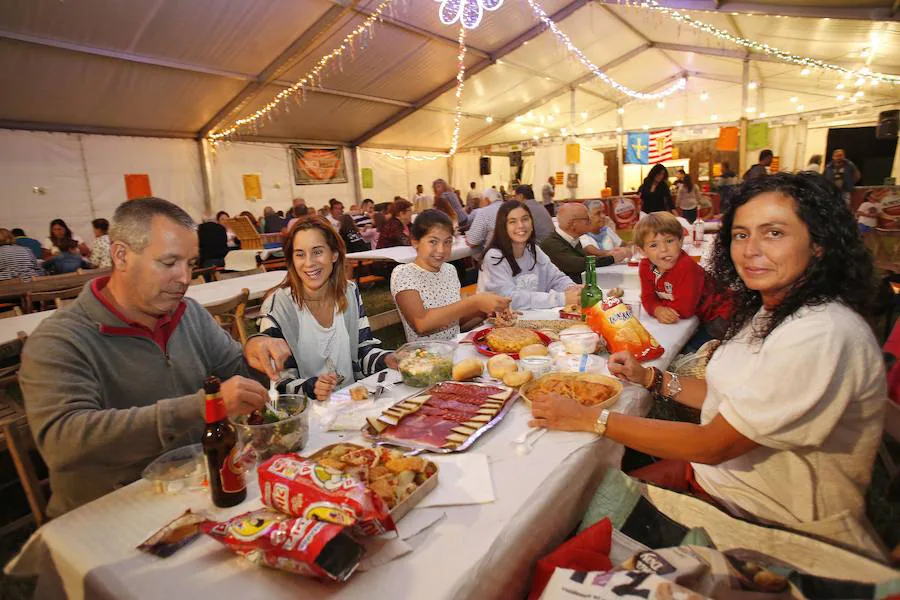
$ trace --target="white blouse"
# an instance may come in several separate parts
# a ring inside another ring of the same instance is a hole
[[[451,265],[447,263],[442,264],[440,271],[436,273],[427,270],[414,263],[397,266],[392,273],[391,280],[391,293],[394,297],[402,291],[413,290],[418,292],[423,303],[425,309],[439,308],[453,304],[461,300],[461,288],[456,269]],[[402,311],[400,311],[401,320],[406,334],[406,338],[408,342],[420,340],[455,340],[460,332],[458,321],[442,329],[421,336],[411,327]]]

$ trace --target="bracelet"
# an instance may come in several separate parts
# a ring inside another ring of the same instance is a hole
[[[663,383],[663,373],[658,368],[652,367],[653,378],[651,384],[647,388],[651,393],[655,397],[659,396]]]

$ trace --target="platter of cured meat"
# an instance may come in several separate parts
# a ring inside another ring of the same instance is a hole
[[[373,442],[439,453],[461,452],[471,446],[482,434],[490,429],[503,418],[518,396],[513,388],[500,384],[489,384],[462,382],[442,382],[404,399],[393,405],[376,418],[369,418],[368,423],[363,429],[363,436]]]

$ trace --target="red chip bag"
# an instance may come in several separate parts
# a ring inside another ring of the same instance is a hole
[[[260,465],[257,470],[263,504],[289,515],[318,520],[354,528],[354,532],[363,535],[378,535],[396,529],[387,506],[382,498],[358,480],[340,471],[326,467],[313,460],[290,454],[275,455]]]
[[[357,567],[365,551],[363,546],[351,537],[343,527],[333,524],[288,516],[268,508],[264,508],[242,514],[224,522],[207,521],[199,526],[203,532],[226,546],[236,553],[257,564],[304,575],[318,577],[342,582],[351,576]]]
[[[610,352],[628,351],[639,361],[651,360],[662,356],[664,349],[646,329],[633,314],[629,306],[623,303],[619,297],[608,297],[603,302],[586,309],[586,320],[591,329],[601,335],[604,339]]]

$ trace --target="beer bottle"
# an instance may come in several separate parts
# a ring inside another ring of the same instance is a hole
[[[241,503],[246,497],[246,484],[243,471],[236,463],[237,443],[236,427],[228,420],[226,409],[220,391],[221,382],[218,377],[210,376],[204,381],[205,401],[205,416],[206,426],[202,439],[202,447],[207,461],[209,486],[213,502],[217,507],[230,507]]]
[[[589,311],[592,307],[601,302],[603,298],[603,293],[597,284],[596,277],[595,256],[586,256],[585,284],[581,292],[581,310],[583,319],[588,320]]]

